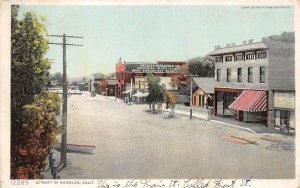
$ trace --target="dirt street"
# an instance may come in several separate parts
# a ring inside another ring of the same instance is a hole
[[[91,97],[89,93],[83,93],[83,95],[74,95],[69,97],[68,110],[68,143],[93,145],[97,146],[91,155],[75,153],[68,153],[68,166],[59,173],[62,179],[110,178],[114,179],[127,178],[251,178],[257,179],[282,178],[291,178],[295,176],[295,152],[293,148],[283,149],[272,142],[259,139],[265,134],[257,134],[198,119],[189,120],[188,116],[178,115],[174,118],[164,119],[164,112],[155,114],[146,111],[149,105],[141,104],[126,105],[121,101],[101,96]],[[252,144],[243,145],[230,142],[223,138],[233,135],[256,141],[258,145]],[[294,138],[281,135],[272,135],[288,145],[294,145]]]

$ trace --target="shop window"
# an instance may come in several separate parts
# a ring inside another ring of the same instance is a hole
[[[279,129],[283,131],[294,131],[295,129],[293,122],[294,116],[293,112],[286,110],[275,110],[275,129]]]
[[[216,114],[219,115],[223,115],[224,111],[224,102],[223,98],[224,96],[224,92],[217,92],[215,98],[216,96]]]
[[[249,67],[248,70],[248,83],[253,83],[253,67]]]

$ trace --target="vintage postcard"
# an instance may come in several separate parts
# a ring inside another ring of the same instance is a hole
[[[128,188],[198,188],[213,187],[217,188],[258,187],[300,187],[299,164],[298,108],[299,64],[299,2],[290,0],[283,1],[130,1],[23,1],[1,1],[1,72],[0,76],[1,142],[1,188],[68,187],[107,188],[117,187]]]

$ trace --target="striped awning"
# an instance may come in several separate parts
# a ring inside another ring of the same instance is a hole
[[[244,90],[240,95],[229,107],[231,109],[233,109],[243,111],[258,112],[263,111],[267,111],[267,93],[266,91],[248,90]]]

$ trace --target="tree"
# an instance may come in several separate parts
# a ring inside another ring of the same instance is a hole
[[[51,64],[49,60],[44,57],[48,49],[48,42],[45,37],[47,35],[47,31],[45,27],[41,22],[42,20],[38,16],[31,12],[26,13],[23,19],[19,21],[17,18],[19,6],[12,6],[12,11],[11,18],[12,22],[11,29],[11,88],[12,114],[17,114],[16,109],[19,109],[26,104],[32,103],[35,95],[40,93],[44,87],[48,84],[49,78],[49,71]]]
[[[47,32],[46,28],[43,23],[44,19],[31,12],[24,13],[24,19],[18,20],[18,15],[19,5],[13,5],[11,9],[11,99],[11,178],[23,179],[24,178],[41,178],[40,174],[44,166],[44,162],[47,157],[49,149],[53,143],[58,131],[58,124],[56,121],[55,113],[59,112],[57,108],[60,108],[60,98],[57,94],[42,92],[49,82],[49,71],[51,64],[49,60],[45,58],[48,48],[48,42],[46,38]]]
[[[149,94],[147,97],[147,101],[152,107],[153,111],[155,111],[155,106],[157,103],[161,103],[163,100],[164,87],[161,83],[160,85],[160,78],[155,76],[152,74],[148,74],[147,77],[148,84]]]
[[[115,72],[113,73],[109,73],[105,76],[107,80],[108,79],[112,79],[116,78],[116,73]]]
[[[83,77],[80,82],[83,83],[87,83],[89,81],[87,77]]]
[[[105,74],[101,73],[93,73],[92,76],[93,76],[100,79],[103,79],[107,76]]]
[[[63,84],[63,76],[61,72],[57,72],[52,75],[50,75],[50,80],[55,81],[57,81],[58,84]]]
[[[100,73],[93,73],[92,75],[97,78],[100,79],[112,79],[116,77],[116,73],[106,73],[108,74]]]
[[[171,91],[166,91],[166,104],[167,104],[166,106],[167,110],[170,106],[171,110],[171,117],[173,117],[175,113],[175,106],[177,98]]]
[[[78,82],[76,81],[74,81],[70,84],[73,86],[78,86]]]
[[[206,57],[197,57],[192,59],[188,61],[188,71],[190,75],[194,75],[200,77],[213,77],[214,75],[214,60],[213,58],[209,56],[204,56]]]
[[[183,72],[180,72],[175,75],[171,77],[171,80],[170,85],[174,88],[180,89],[186,86],[187,84],[187,74]]]
[[[273,35],[269,36],[264,40],[269,40],[284,41],[295,41],[295,32],[287,32],[285,31],[279,35]]]
[[[188,67],[189,66],[180,66],[176,68],[176,70],[177,74],[171,77],[170,85],[174,88],[180,89],[186,86],[187,84]]]

